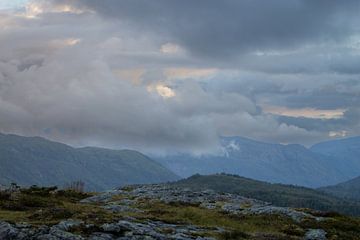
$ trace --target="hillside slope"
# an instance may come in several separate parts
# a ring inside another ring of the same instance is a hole
[[[73,181],[80,180],[84,182],[88,190],[105,190],[120,186],[127,184],[164,182],[177,179],[176,175],[148,157],[138,152],[129,150],[112,150],[97,148],[81,148],[77,149],[61,143],[54,142],[38,137],[24,137],[13,135],[8,135],[0,134],[0,183],[7,184],[14,182],[20,185],[39,185],[44,186],[55,185],[62,186]]]
[[[180,176],[187,177],[197,173],[204,174],[211,174],[223,172],[228,173],[235,174],[251,178],[274,183],[292,184],[310,187],[317,187],[335,184],[350,179],[346,171],[340,171],[332,165],[335,160],[330,157],[313,152],[303,146],[294,144],[289,145],[273,144],[256,141],[240,137],[227,137],[221,139],[223,153],[216,155],[193,156],[188,154],[184,154],[155,158],[162,164],[173,171]]]
[[[178,181],[173,185],[190,188],[195,190],[210,189],[219,192],[223,192],[237,194],[247,197],[258,199],[264,201],[270,202],[275,205],[282,206],[287,206],[301,208],[309,208],[326,211],[335,211],[347,214],[360,215],[360,203],[355,201],[349,201],[328,195],[310,188],[279,184],[273,184],[233,175],[221,174],[217,174],[215,175],[195,175],[189,178]]]
[[[358,177],[350,180],[333,186],[324,187],[317,189],[319,190],[326,193],[336,196],[345,198],[350,199],[352,199],[360,201],[360,176]]]
[[[83,193],[70,190],[58,191],[53,188],[32,187],[28,189],[18,189],[14,191],[0,191],[0,239],[5,240],[43,239],[80,240],[88,239],[95,240],[117,240],[121,239],[136,240],[144,239],[161,240],[239,240],[300,240],[309,239],[323,240],[327,239],[348,240],[360,240],[360,218],[345,216],[336,213],[315,211],[310,209],[295,209],[287,207],[281,207],[261,201],[236,194],[218,193],[210,190],[196,191],[167,184],[145,185],[127,186],[123,188],[96,194]]]

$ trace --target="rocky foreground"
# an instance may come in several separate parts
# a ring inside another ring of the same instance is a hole
[[[164,184],[160,185],[142,185],[132,186],[99,194],[71,203],[66,202],[50,207],[22,210],[27,213],[16,219],[5,221],[0,221],[0,239],[67,239],[72,240],[89,239],[96,240],[127,239],[199,239],[303,239],[357,239],[356,227],[359,222],[354,222],[353,229],[343,233],[340,224],[337,232],[337,224],[342,216],[320,213],[315,211],[274,206],[269,203],[256,200],[237,195],[216,193],[210,190],[194,192],[189,189],[179,188]],[[3,218],[0,210],[0,219]],[[13,213],[18,214],[19,210]],[[22,220],[27,222],[18,222]]]

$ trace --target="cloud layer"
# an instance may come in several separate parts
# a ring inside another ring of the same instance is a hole
[[[360,34],[357,26],[359,7],[359,1],[333,1],[277,0],[268,3],[256,0],[190,1],[154,0],[103,0],[33,0],[25,8],[0,11],[0,131],[29,135],[39,135],[78,146],[93,145],[117,148],[132,148],[151,153],[165,153],[183,151],[198,153],[218,151],[218,136],[240,135],[272,142],[310,144],[324,139],[360,134],[360,69],[358,65],[360,54]]]

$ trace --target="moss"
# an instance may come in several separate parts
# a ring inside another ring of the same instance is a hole
[[[304,236],[306,231],[304,229],[297,225],[293,224],[286,224],[288,225],[284,225],[281,229],[281,231],[287,235],[296,236]]]
[[[228,231],[220,234],[219,237],[220,239],[225,240],[232,240],[245,239],[249,239],[250,237],[250,235],[238,230],[231,230],[233,231]]]
[[[306,221],[299,224],[304,228],[315,228],[324,229],[327,233],[328,239],[345,239],[360,240],[360,219],[358,218],[342,216],[339,216],[322,221]]]
[[[29,214],[27,212],[23,211],[16,211],[4,210],[0,209],[0,219],[3,220],[7,221],[11,223],[24,222],[24,220],[26,220]]]
[[[58,190],[60,191],[56,191],[54,194],[55,197],[60,198],[66,199],[68,201],[74,202],[78,202],[78,201],[94,195],[94,193],[90,193],[82,192],[71,190]]]
[[[39,187],[35,185],[34,185],[29,188],[26,188],[20,189],[20,192],[27,195],[37,196],[44,197],[49,197],[57,188],[56,186],[52,187]]]

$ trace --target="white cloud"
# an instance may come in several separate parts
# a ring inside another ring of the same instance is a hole
[[[165,54],[176,54],[182,51],[183,51],[179,45],[171,43],[168,43],[161,45],[160,52],[164,53]]]
[[[314,118],[315,119],[336,119],[341,118],[343,117],[346,110],[347,109],[335,109],[327,110],[311,108],[291,108],[275,106],[263,106],[264,111],[268,113],[285,116],[294,117]]]

